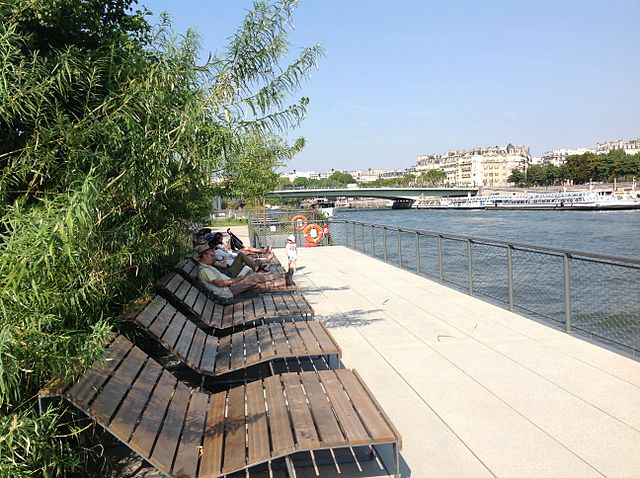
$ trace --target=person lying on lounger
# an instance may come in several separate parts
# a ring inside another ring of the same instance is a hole
[[[197,245],[196,250],[199,256],[200,267],[197,274],[200,281],[210,290],[217,295],[223,298],[233,298],[249,292],[259,292],[279,288],[292,284],[290,275],[278,275],[271,273],[259,273],[248,275],[242,275],[232,278],[224,274],[212,265],[214,260],[214,250],[207,245]]]
[[[234,252],[231,248],[228,240],[224,242],[224,234],[221,232],[217,232],[210,236],[206,236],[210,238],[210,246],[221,249],[231,254],[234,254]],[[237,251],[250,255],[251,254],[266,254],[265,260],[270,260],[273,256],[270,246],[266,248],[260,248],[248,247],[246,246],[241,249]]]

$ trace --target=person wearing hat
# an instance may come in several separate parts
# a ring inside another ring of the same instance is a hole
[[[214,260],[214,250],[210,248],[208,244],[202,244],[195,247],[198,255],[200,264],[197,276],[202,283],[215,294],[223,298],[228,299],[239,296],[247,292],[257,292],[277,288],[281,288],[289,284],[284,275],[280,276],[271,273],[255,274],[248,276],[240,275],[236,277],[232,278],[224,274],[212,265]]]
[[[289,234],[287,238],[286,251],[288,259],[288,270],[289,276],[292,276],[295,272],[296,267],[297,263],[297,247],[294,234]]]

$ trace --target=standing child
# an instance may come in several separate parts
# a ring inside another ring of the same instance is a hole
[[[295,241],[295,234],[290,234],[287,238],[286,250],[288,259],[288,274],[291,276],[295,272],[297,260],[297,247]]]

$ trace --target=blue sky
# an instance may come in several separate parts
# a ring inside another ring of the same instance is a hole
[[[497,0],[493,1],[395,0],[303,0],[294,15],[294,30],[290,36],[293,51],[318,43],[327,51],[310,81],[305,83],[299,95],[311,98],[307,118],[291,137],[305,136],[307,147],[285,169],[327,171],[331,169],[404,168],[415,164],[417,155],[482,146],[528,144],[535,156],[556,148],[593,147],[599,140],[640,138],[640,0]],[[192,27],[201,34],[203,53],[221,51],[253,2],[242,0],[138,0],[155,14],[167,10],[178,33]]]

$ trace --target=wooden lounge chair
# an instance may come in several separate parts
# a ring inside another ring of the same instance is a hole
[[[215,298],[221,299],[215,293],[205,287],[197,276],[199,268],[199,261],[191,256],[178,262],[172,269],[180,274],[187,279],[194,285]],[[269,272],[278,275],[285,275],[286,271],[274,257],[274,262],[269,264]],[[275,293],[285,291],[297,291],[297,287],[291,278],[291,285],[285,285],[271,288],[270,291]],[[250,294],[254,295],[260,292],[254,292]]]
[[[294,292],[283,292],[275,294],[265,293],[252,297],[242,299],[238,298],[232,303],[224,303],[213,299],[193,285],[178,273],[173,272],[164,276],[162,280],[155,285],[157,291],[185,313],[199,319],[208,327],[219,330],[228,329],[263,320],[282,317],[299,318],[305,320],[314,315],[313,309],[302,295]]]
[[[107,431],[163,473],[171,477],[190,478],[213,478],[284,459],[290,471],[294,454],[319,450],[335,450],[360,446],[391,447],[394,460],[390,472],[399,477],[398,452],[401,445],[400,436],[356,373],[346,369],[332,371],[289,373],[273,376],[213,394],[189,388],[121,335],[107,348],[106,361],[95,362],[71,387],[57,391],[76,407],[91,417]]]
[[[163,345],[168,351],[179,358],[194,371],[207,376],[218,376],[242,370],[260,364],[295,357],[325,357],[331,368],[338,368],[341,350],[324,325],[318,321],[273,322],[253,328],[248,328],[220,338],[208,334],[165,300],[156,296],[130,320]]]

